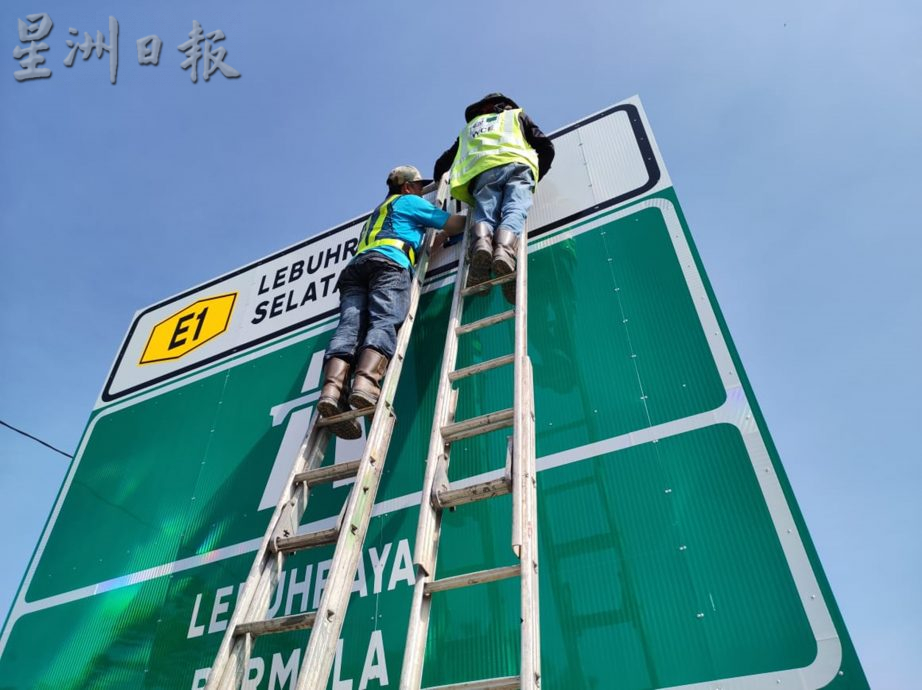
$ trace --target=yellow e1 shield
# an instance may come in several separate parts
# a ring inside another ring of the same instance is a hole
[[[235,292],[199,300],[159,323],[152,330],[139,362],[145,364],[176,359],[223,333],[227,329],[236,299],[238,293]]]

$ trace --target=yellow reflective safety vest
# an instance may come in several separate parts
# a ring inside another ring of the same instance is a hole
[[[408,242],[394,237],[380,236],[385,226],[385,222],[391,211],[391,205],[403,195],[396,194],[389,197],[371,213],[361,232],[355,256],[365,251],[378,247],[389,246],[394,247],[406,254],[410,262],[411,266],[415,266],[416,255],[413,246]]]
[[[452,195],[463,202],[473,205],[474,200],[468,190],[468,183],[478,175],[486,170],[511,163],[522,163],[530,166],[536,182],[538,181],[538,160],[537,153],[527,142],[522,131],[519,116],[521,109],[511,109],[496,113],[481,115],[474,118],[461,130],[458,142],[458,148],[450,173],[450,183]]]

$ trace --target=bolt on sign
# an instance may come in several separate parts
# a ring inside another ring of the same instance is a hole
[[[529,221],[529,349],[534,368],[537,434],[542,662],[543,687],[695,690],[776,688],[867,690],[865,677],[704,271],[639,99],[632,98],[555,132],[556,164],[539,187]],[[93,411],[67,478],[0,636],[0,676],[3,688],[201,688],[319,394],[322,354],[336,320],[335,278],[354,253],[362,217],[150,307],[136,315]],[[459,248],[446,250],[430,271],[395,402],[396,426],[329,685],[335,690],[397,687],[414,577],[412,555],[424,463]],[[425,687],[518,673],[518,585],[509,580],[434,595]],[[511,496],[444,514],[438,577],[512,564],[508,533]],[[314,610],[325,587],[332,552],[329,546],[289,558],[268,612],[276,617]],[[257,638],[244,687],[268,690],[293,688],[309,632]],[[452,452],[451,480],[487,481],[503,474],[506,438],[501,432],[457,442]],[[459,420],[510,406],[509,372],[498,369],[459,382]],[[512,325],[505,321],[459,342],[459,368],[512,351]],[[315,531],[335,524],[349,480],[315,490],[300,530]],[[341,463],[359,456],[362,440],[333,440],[327,458]],[[472,300],[465,322],[499,310],[502,296]]]

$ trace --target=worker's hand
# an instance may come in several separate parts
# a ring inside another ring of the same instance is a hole
[[[436,233],[433,238],[432,248],[431,252],[431,256],[434,257],[437,255],[444,245],[447,238],[446,234],[443,230]]]

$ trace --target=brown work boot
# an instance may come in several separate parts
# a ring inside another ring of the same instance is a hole
[[[356,368],[354,382],[351,394],[349,396],[349,405],[354,409],[360,409],[375,406],[380,395],[380,384],[387,370],[389,359],[372,348],[366,348],[361,351]]]
[[[495,231],[493,242],[492,269],[494,274],[498,277],[513,273],[516,268],[516,254],[518,237],[508,229],[501,227]],[[505,299],[511,304],[515,304],[515,280],[501,284],[501,288]]]
[[[486,222],[480,222],[473,225],[470,230],[469,247],[469,267],[465,287],[471,287],[490,279],[490,266],[492,259],[492,228]]]
[[[317,406],[318,413],[323,417],[332,417],[350,410],[347,404],[350,364],[344,360],[336,357],[332,357],[325,362],[321,379],[323,384]],[[361,437],[361,426],[357,419],[352,419],[339,422],[330,426],[331,431],[338,437],[346,439],[356,439]]]

